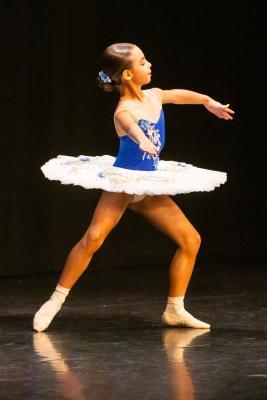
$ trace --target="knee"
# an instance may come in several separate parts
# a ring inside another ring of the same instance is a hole
[[[83,249],[87,250],[96,251],[101,246],[105,239],[102,231],[101,228],[95,227],[93,227],[88,229],[88,230],[83,237],[80,242]]]
[[[193,231],[185,237],[181,245],[181,248],[188,253],[192,255],[198,254],[197,253],[201,244],[201,238],[200,234],[196,231]]]

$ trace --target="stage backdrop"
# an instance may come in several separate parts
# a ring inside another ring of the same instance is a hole
[[[199,105],[165,105],[166,129],[166,142],[161,159],[184,161],[200,167],[228,172],[227,183],[211,192],[172,196],[202,236],[202,243],[198,261],[204,264],[239,261],[251,263],[253,268],[266,259],[265,197],[266,173],[266,158],[263,143],[265,128],[263,101],[264,14],[253,4],[238,8],[233,4],[217,9],[205,3],[190,5],[184,2],[165,2],[157,6],[152,2],[136,2],[132,5],[121,2],[27,2],[6,2],[1,7],[1,71],[1,167],[1,276],[60,271],[70,249],[82,236],[89,224],[100,194],[100,190],[90,190],[49,181],[42,174],[40,168],[47,160],[60,154],[73,155],[116,155],[120,143],[113,126],[113,113],[119,96],[115,93],[104,93],[96,85],[100,57],[105,47],[115,42],[131,42],[139,45],[152,63],[153,79],[147,87],[183,88],[204,93],[223,103],[228,103],[237,112],[233,121],[220,120]],[[140,217],[128,210],[93,259],[91,268],[111,268],[143,265],[167,267],[176,248],[175,244]]]

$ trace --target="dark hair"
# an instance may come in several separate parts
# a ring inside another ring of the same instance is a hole
[[[111,83],[106,82],[106,83],[101,80],[99,76],[97,78],[97,82],[100,88],[106,91],[110,92],[114,90],[120,92],[121,80],[121,76],[122,72],[126,69],[130,69],[132,65],[131,57],[131,53],[133,49],[136,45],[129,43],[116,43],[107,47],[104,52],[101,59],[100,67],[99,71],[102,71],[109,76],[112,81]]]

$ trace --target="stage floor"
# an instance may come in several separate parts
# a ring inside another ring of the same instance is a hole
[[[12,399],[29,400],[33,399],[118,400],[172,400],[267,399],[267,299],[266,290],[267,274],[265,265],[255,265],[233,264],[196,265],[185,298],[185,308],[197,318],[210,323],[211,329],[195,329],[168,327],[161,322],[161,316],[166,304],[168,284],[168,270],[163,268],[139,267],[135,269],[97,270],[87,270],[72,290],[62,309],[45,332],[34,332],[32,326],[33,315],[44,301],[48,299],[57,282],[58,274],[28,277],[0,278],[0,327],[1,331],[0,400]]]

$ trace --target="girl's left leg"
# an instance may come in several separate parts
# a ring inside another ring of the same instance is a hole
[[[199,234],[176,203],[168,196],[163,195],[147,196],[141,201],[136,203],[130,203],[128,206],[129,209],[138,213],[146,218],[149,222],[163,233],[172,239],[178,246],[178,248],[171,262],[169,273],[170,284],[167,308],[163,314],[163,321],[170,325],[194,327],[195,328],[209,328],[210,325],[195,318],[184,309],[184,298],[193,270],[197,254],[201,243],[201,239]]]

